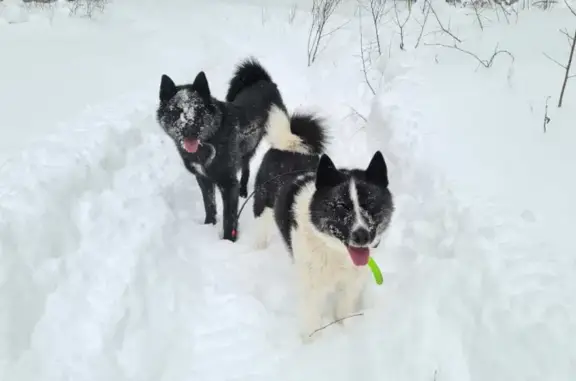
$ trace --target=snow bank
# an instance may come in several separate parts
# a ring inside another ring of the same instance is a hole
[[[426,116],[419,110],[426,110],[428,99],[417,96],[424,93],[418,83],[425,82],[413,72],[399,75],[391,81],[371,114],[368,132],[370,147],[384,149],[391,164],[391,180],[397,197],[398,209],[385,263],[394,270],[387,277],[388,290],[381,308],[385,317],[381,324],[396,333],[403,327],[405,336],[396,340],[387,337],[383,342],[393,357],[381,359],[389,370],[397,362],[406,364],[400,373],[407,379],[427,379],[423,368],[413,369],[415,358],[427,359],[440,380],[473,380],[478,379],[507,380],[548,379],[569,380],[575,373],[576,346],[571,338],[576,332],[576,307],[570,300],[575,286],[569,275],[571,258],[567,253],[547,253],[541,249],[547,247],[521,219],[510,219],[503,226],[494,218],[483,218],[482,203],[467,207],[452,193],[443,173],[451,170],[445,166],[441,172],[431,164],[435,161],[423,154],[422,125],[426,123]]]
[[[0,3],[0,27],[2,23],[14,24],[26,22],[28,19],[28,14],[24,8],[22,2],[19,0],[5,0]]]

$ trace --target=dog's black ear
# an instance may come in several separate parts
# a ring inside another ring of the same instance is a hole
[[[196,91],[203,97],[210,97],[210,91],[208,81],[204,71],[200,71],[197,75],[192,85],[192,88]]]
[[[321,157],[317,167],[316,174],[316,188],[319,189],[329,187],[333,187],[337,185],[342,182],[342,176],[341,172],[337,169],[332,161],[328,155],[324,154]]]
[[[372,183],[383,187],[387,187],[389,183],[388,178],[387,167],[383,156],[381,152],[377,151],[372,158],[365,172],[366,178],[367,181]]]
[[[173,80],[167,75],[163,74],[161,78],[161,81],[159,95],[160,101],[165,102],[171,99],[177,92],[177,88]]]

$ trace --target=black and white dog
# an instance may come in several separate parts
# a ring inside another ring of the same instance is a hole
[[[383,155],[379,151],[375,153],[366,169],[338,169],[324,151],[326,133],[321,121],[314,116],[296,115],[289,118],[282,108],[272,108],[267,134],[272,147],[265,155],[256,177],[256,191],[254,206],[254,214],[259,223],[259,232],[265,235],[256,242],[260,246],[266,246],[267,227],[273,217],[285,243],[292,255],[298,274],[301,296],[302,335],[306,341],[316,329],[321,328],[324,305],[331,292],[337,292],[335,319],[342,319],[356,312],[366,281],[371,277],[367,265],[371,249],[377,247],[390,222],[394,210],[393,197],[388,188],[387,168]]]
[[[224,102],[218,100],[212,96],[205,73],[201,70],[192,84],[176,85],[172,79],[166,75],[162,75],[159,96],[160,100],[157,112],[157,120],[166,133],[173,139],[187,169],[195,175],[203,196],[205,211],[205,224],[216,224],[216,214],[215,185],[220,189],[223,202],[223,238],[234,242],[237,238],[237,217],[239,196],[246,197],[250,162],[265,133],[270,109],[274,106],[279,109],[286,110],[280,92],[268,73],[256,59],[248,58],[238,65],[232,79]],[[241,169],[242,175],[239,183],[236,175]]]

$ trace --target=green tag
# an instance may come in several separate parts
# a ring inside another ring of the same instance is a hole
[[[381,272],[378,266],[371,256],[368,262],[368,266],[369,266],[373,274],[375,280],[378,285],[381,285],[383,282],[383,277]]]

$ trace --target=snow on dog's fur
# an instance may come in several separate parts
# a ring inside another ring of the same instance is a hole
[[[284,111],[277,108],[270,111],[267,135],[272,147],[265,155],[256,177],[256,190],[254,205],[254,214],[258,222],[257,247],[266,247],[270,223],[274,219],[285,243],[293,257],[298,274],[301,299],[300,311],[302,332],[304,339],[321,326],[324,306],[330,293],[337,291],[334,319],[344,318],[356,312],[366,281],[371,277],[367,264],[371,249],[377,247],[390,222],[394,209],[392,196],[388,188],[387,168],[383,155],[379,151],[374,154],[366,169],[338,169],[324,152],[326,141],[326,130],[321,119],[313,115],[294,115],[289,118]]]
[[[277,86],[259,62],[252,58],[243,61],[239,64],[230,82],[229,89],[224,102],[218,100],[212,96],[205,73],[201,70],[192,84],[176,85],[170,77],[163,75],[161,79],[157,117],[159,124],[173,140],[187,169],[195,175],[202,193],[205,209],[205,224],[216,224],[216,213],[215,188],[218,187],[222,195],[223,205],[223,238],[234,242],[237,237],[237,217],[239,196],[246,197],[250,172],[249,167],[250,161],[265,133],[271,107],[285,110],[282,98]],[[237,178],[237,172],[242,171],[240,183]]]

